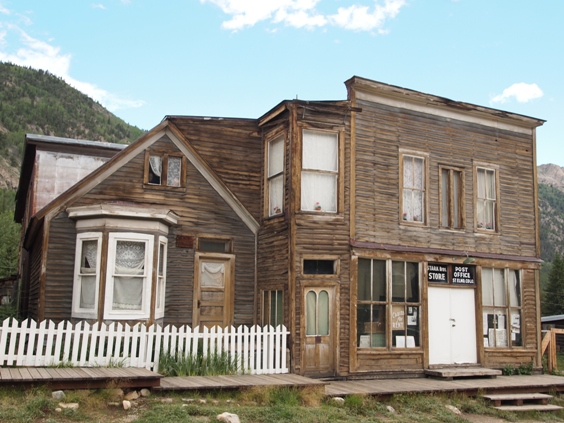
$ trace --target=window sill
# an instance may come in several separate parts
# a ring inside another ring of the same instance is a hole
[[[386,347],[379,347],[363,348],[357,347],[357,353],[361,354],[372,355],[398,354],[407,353],[412,353],[420,355],[424,354],[422,347],[410,348],[400,348],[392,347],[390,350]]]
[[[315,211],[302,211],[297,212],[296,214],[305,219],[311,220],[332,221],[344,221],[344,216],[345,215],[331,212]]]
[[[427,230],[431,227],[427,224],[414,222],[400,221],[400,225],[399,223],[400,228],[405,229],[422,229]]]
[[[501,234],[497,231],[477,228],[473,230],[475,234],[481,236],[498,236]]]
[[[159,191],[159,190],[168,191],[185,192],[187,187],[183,186],[179,186],[181,187],[175,186],[159,185],[147,184],[143,184],[143,188],[146,189],[154,190]]]
[[[95,320],[97,319],[97,315],[96,311],[93,312],[73,311],[71,315],[72,320],[73,319],[90,319]]]

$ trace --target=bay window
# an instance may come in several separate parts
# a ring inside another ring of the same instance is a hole
[[[339,137],[337,133],[308,130],[303,130],[302,145],[301,199],[301,210],[333,213],[337,212],[338,197],[339,155]]]

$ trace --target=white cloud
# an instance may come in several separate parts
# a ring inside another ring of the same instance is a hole
[[[10,15],[10,10],[9,10],[6,8],[0,3],[0,12],[1,14]]]
[[[536,83],[530,84],[525,83],[521,82],[522,83],[516,83],[505,89],[502,94],[497,95],[491,99],[491,103],[504,103],[513,97],[519,102],[524,103],[537,98],[541,98],[543,96],[543,92]]]
[[[379,4],[377,0],[373,0],[373,9],[366,5],[355,5],[345,8],[339,8],[335,14],[325,16],[315,9],[321,0],[199,0],[203,3],[211,3],[217,6],[226,14],[232,18],[222,23],[222,28],[235,31],[251,27],[260,22],[267,21],[275,24],[279,23],[296,28],[308,28],[323,27],[327,25],[332,25],[349,30],[366,31],[377,30],[381,33],[385,33],[383,26],[387,20],[394,18],[405,4],[407,0],[385,0],[383,5]]]
[[[9,62],[22,66],[45,70],[63,79],[70,85],[97,101],[113,112],[119,109],[139,107],[143,105],[144,101],[124,99],[90,83],[79,81],[70,76],[71,55],[61,53],[61,49],[46,42],[33,38],[16,25],[8,24],[3,24],[4,31],[0,31],[0,61]],[[16,35],[18,45],[21,45],[17,49],[7,53],[7,49],[10,45],[6,40],[8,33]]]
[[[102,4],[92,4],[92,8],[97,9],[106,10],[106,7]]]

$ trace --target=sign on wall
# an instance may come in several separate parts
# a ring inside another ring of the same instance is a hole
[[[441,284],[466,285],[476,285],[475,274],[475,266],[452,264],[429,263],[427,269],[427,275],[428,283]]]

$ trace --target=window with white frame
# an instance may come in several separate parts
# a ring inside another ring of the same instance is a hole
[[[306,211],[311,211],[337,213],[337,198],[339,170],[339,133],[308,130],[303,130],[302,147],[301,198],[301,210]]]
[[[476,167],[476,185],[477,189],[476,198],[476,224],[478,229],[482,229],[494,231],[497,231],[496,218],[497,208],[496,181],[496,170],[491,168]]]
[[[281,214],[284,209],[284,135],[281,135],[268,142],[268,162],[267,160],[268,172],[267,176],[268,180],[268,216],[273,216]]]
[[[149,280],[152,274],[152,264],[154,240],[154,235],[133,233],[109,233],[108,264],[106,282],[106,293],[104,318],[108,319],[123,318],[149,318],[149,313],[151,286]]]
[[[165,305],[166,283],[166,274],[167,252],[167,238],[160,235],[159,240],[158,256],[157,273],[157,277],[155,305],[155,319],[164,318]]]
[[[420,325],[421,314],[420,281],[419,263],[387,260],[358,258],[357,304],[357,347],[362,348],[417,348],[421,346]]]
[[[283,312],[284,308],[283,301],[283,290],[264,290],[262,297],[262,325],[265,326],[269,325],[276,327],[283,324]]]
[[[426,160],[424,156],[419,156],[404,154],[402,156],[402,206],[401,210],[402,214],[402,221],[407,222],[425,223],[426,197]]]
[[[522,309],[521,274],[519,270],[514,269],[482,268],[481,275],[484,337],[484,347],[499,347],[506,348],[523,346],[522,339],[523,339],[521,327]]]
[[[101,247],[102,233],[80,233],[77,237],[76,251],[75,256],[75,285],[73,291],[73,309],[72,313],[74,317],[91,318],[95,318],[97,314],[98,304],[98,297],[100,277],[101,251]]]

